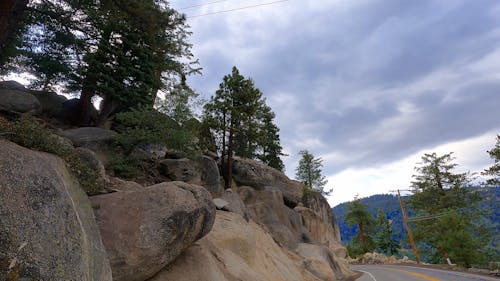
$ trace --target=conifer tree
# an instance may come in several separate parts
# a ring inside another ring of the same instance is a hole
[[[392,229],[391,221],[387,219],[386,215],[381,208],[377,211],[376,226],[377,232],[376,230],[375,241],[377,246],[384,254],[389,255],[393,255],[398,253],[399,244],[395,241]]]
[[[371,232],[372,234],[374,224],[374,220],[371,214],[367,210],[365,205],[356,197],[348,206],[348,211],[345,216],[345,220],[347,221],[349,225],[358,225],[358,232],[357,237],[359,240],[359,244],[361,249],[363,253],[369,252],[374,249],[373,241],[371,237]]]
[[[283,164],[279,158],[282,154],[279,139],[278,128],[273,124],[274,114],[266,104],[261,91],[255,86],[253,81],[242,76],[237,68],[233,67],[231,74],[224,76],[223,80],[215,94],[205,106],[203,121],[202,127],[209,128],[214,132],[223,161],[222,169],[226,184],[226,188],[230,188],[232,168],[232,156],[239,156],[254,159],[259,159],[265,163],[279,169],[283,169]]]
[[[477,204],[480,200],[480,196],[469,187],[470,175],[466,173],[455,173],[454,170],[457,164],[453,163],[454,158],[451,152],[440,157],[435,153],[423,155],[421,164],[416,168],[417,174],[412,177],[416,180],[412,181],[413,193],[409,200],[412,209],[421,219],[414,222],[415,228],[415,239],[419,242],[424,242],[430,247],[429,254],[435,262],[445,262],[448,257],[454,262],[469,266],[479,258],[483,242],[481,242],[479,226],[473,222],[478,220]]]
[[[84,125],[89,123],[92,98],[99,95],[102,99],[99,122],[104,122],[111,114],[136,108],[153,107],[158,91],[163,89],[168,94],[175,84],[181,83],[181,77],[197,71],[191,63],[195,62],[191,53],[185,16],[170,8],[166,1],[142,0],[134,1],[130,0],[116,1],[67,0],[63,1],[47,0],[31,2],[27,11],[26,30],[16,53],[6,65],[2,67],[4,72],[14,70],[31,73],[35,76],[32,87],[45,89],[58,88],[67,93],[77,93],[80,97],[80,105],[77,113],[77,123]]]
[[[497,139],[497,141],[494,148],[488,151],[487,151],[490,156],[494,161],[494,164],[483,172],[483,175],[491,176],[492,178],[488,179],[487,184],[494,185],[500,185],[500,135],[497,135],[496,141]]]
[[[322,174],[322,158],[315,158],[313,154],[306,150],[303,150],[298,153],[302,156],[296,169],[296,179],[306,185],[306,187],[315,191],[319,192],[324,195],[328,195],[333,191],[331,190],[325,191],[324,188],[327,182],[326,178]]]

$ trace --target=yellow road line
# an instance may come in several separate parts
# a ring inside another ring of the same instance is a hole
[[[414,272],[403,270],[391,268],[387,268],[394,271],[398,271],[401,272],[415,276],[416,276],[425,280],[432,281],[439,281],[441,280],[424,274]]]

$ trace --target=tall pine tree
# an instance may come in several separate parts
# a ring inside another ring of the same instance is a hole
[[[284,165],[279,157],[283,155],[279,141],[279,129],[273,124],[274,114],[270,107],[266,105],[262,92],[255,86],[253,81],[242,76],[237,68],[233,67],[231,74],[224,76],[223,80],[215,94],[205,106],[203,121],[203,127],[209,128],[214,133],[223,161],[222,169],[226,182],[226,188],[230,187],[232,168],[232,156],[239,156],[254,159],[259,159],[270,166],[282,170]]]
[[[423,155],[421,164],[416,168],[417,173],[412,183],[413,193],[409,200],[412,209],[421,219],[414,222],[415,228],[415,239],[428,245],[429,249],[428,254],[433,258],[433,262],[439,262],[444,263],[448,257],[454,262],[469,266],[480,258],[482,246],[480,226],[474,223],[478,220],[477,204],[481,198],[469,186],[469,173],[455,173],[454,170],[457,164],[453,163],[454,158],[451,152],[440,157],[435,153]]]

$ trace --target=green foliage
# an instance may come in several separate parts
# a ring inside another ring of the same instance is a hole
[[[394,235],[392,229],[392,221],[388,220],[386,215],[381,208],[377,213],[376,224],[376,228],[375,241],[378,249],[384,254],[389,256],[394,255],[398,253],[399,245],[395,240]]]
[[[331,190],[325,191],[324,188],[327,182],[326,178],[322,174],[322,158],[315,158],[311,153],[305,150],[299,152],[301,159],[297,168],[296,169],[296,179],[301,182],[315,191],[319,192],[323,195],[328,195],[333,191]]]
[[[70,145],[65,144],[62,138],[54,134],[48,129],[41,125],[34,117],[27,115],[22,115],[17,121],[13,122],[9,125],[5,124],[2,130],[5,131],[7,139],[20,145],[31,149],[51,153],[63,157],[66,155],[70,154],[73,149]]]
[[[358,249],[364,253],[373,251],[376,247],[374,242],[372,236],[374,229],[374,225],[375,221],[371,214],[368,212],[366,207],[358,198],[348,204],[348,211],[345,216],[345,220],[347,221],[349,225],[358,225],[358,233],[353,239],[350,246],[355,248],[353,249]]]
[[[0,133],[9,140],[27,148],[34,150],[42,151],[54,154],[64,159],[68,169],[72,175],[76,178],[80,186],[87,194],[91,195],[99,193],[104,186],[103,179],[97,175],[97,172],[88,165],[82,161],[71,145],[66,142],[65,139],[56,135],[49,129],[40,124],[38,120],[31,116],[27,115],[23,115],[16,122],[10,122],[0,117]]]
[[[155,110],[144,110],[140,111],[133,111],[116,114],[116,125],[115,129],[118,133],[116,140],[116,144],[122,149],[125,155],[130,154],[136,146],[151,144],[155,144],[164,145],[170,149],[188,152],[194,152],[196,149],[192,134],[186,126],[183,127],[166,115]]]
[[[496,185],[496,186],[500,185],[500,135],[497,135],[496,143],[494,148],[488,151],[487,151],[490,156],[494,161],[494,164],[483,172],[483,176],[484,175],[490,176],[493,177],[487,180],[487,184],[492,185]]]
[[[120,153],[115,153],[117,154],[112,155],[110,159],[110,168],[114,171],[115,175],[120,177],[127,178],[133,178],[138,175],[138,171],[139,161],[135,158],[130,156],[126,156]]]
[[[258,159],[270,166],[283,171],[284,165],[280,157],[283,156],[282,149],[279,138],[279,130],[274,123],[275,116],[270,107],[265,104],[265,100],[261,91],[255,87],[253,81],[242,76],[236,67],[233,67],[231,74],[224,77],[219,89],[205,106],[203,121],[205,127],[209,128],[214,132],[219,149],[223,157],[235,155],[253,159]]]
[[[453,163],[454,158],[451,153],[440,156],[433,153],[423,155],[421,165],[415,169],[419,173],[414,178],[412,185],[414,192],[409,201],[411,207],[419,217],[429,218],[415,221],[415,238],[418,242],[428,244],[427,254],[442,262],[448,257],[455,262],[468,266],[480,260],[482,250],[486,243],[482,226],[472,223],[479,220],[480,215],[477,209],[477,204],[481,199],[476,192],[467,187],[470,177],[468,173],[454,173],[453,171],[457,164]]]
[[[57,88],[66,92],[81,93],[82,105],[91,106],[90,99],[97,95],[104,99],[100,119],[105,120],[109,114],[118,111],[125,111],[142,106],[152,108],[158,91],[162,89],[167,93],[187,75],[198,72],[188,39],[190,35],[185,16],[170,8],[168,1],[138,0],[111,1],[69,0],[59,1],[50,0],[46,1],[32,1],[28,10],[22,38],[9,62],[1,65],[3,71],[29,72],[33,77],[32,86],[46,89]]]

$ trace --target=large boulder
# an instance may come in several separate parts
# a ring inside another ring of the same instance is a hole
[[[316,245],[304,243],[300,243],[296,249],[296,251],[301,257],[305,258],[306,268],[314,274],[323,280],[353,280],[357,274],[350,270],[346,262],[335,255],[328,247],[321,245]],[[336,278],[332,279],[332,274]]]
[[[173,159],[164,159],[159,162],[159,170],[162,175],[173,181],[183,181],[194,184],[203,186],[206,189],[215,197],[219,197],[224,191],[223,186],[220,179],[218,167],[216,161],[207,156],[203,156],[196,161],[187,158]]]
[[[194,181],[199,182],[201,177],[199,171],[196,166],[194,162],[187,158],[180,159],[164,159],[159,162],[159,169],[160,173],[169,179],[173,181],[177,181],[192,182]]]
[[[111,143],[117,136],[116,132],[109,130],[96,127],[81,127],[79,128],[66,130],[61,133],[63,136],[71,140],[75,146],[79,147],[83,147],[95,150],[101,150]]]
[[[297,243],[309,241],[310,239],[308,233],[302,225],[300,215],[293,210],[283,204],[283,195],[279,189],[275,187],[267,187],[262,190],[256,190],[251,187],[242,186],[238,188],[238,193],[245,205],[250,218],[262,225],[268,230],[276,242],[282,246],[292,249],[296,247]]]
[[[0,280],[49,280],[54,281],[77,280],[112,281],[111,270],[89,200],[77,183],[70,175],[63,160],[51,154],[32,151],[9,142],[0,140]]]
[[[187,248],[210,231],[214,222],[215,210],[210,194],[204,188],[182,182],[167,182],[144,188],[96,196],[91,198],[103,239],[104,246],[108,252],[113,274],[113,281],[142,281],[151,277],[172,261]]]
[[[41,105],[41,109],[43,113],[49,116],[54,117],[67,117],[63,112],[63,105],[67,100],[66,96],[56,94],[56,93],[48,91],[30,91],[31,94],[37,98]]]
[[[254,160],[238,157],[234,157],[233,162],[233,170],[232,172],[233,178],[238,185],[243,186],[250,186],[256,189],[261,190],[267,186],[274,187],[280,190],[283,195],[284,203],[288,206],[293,208],[301,201],[303,194],[303,185],[297,181],[291,180],[281,172],[262,163]]]
[[[220,178],[218,166],[216,162],[213,158],[206,156],[202,156],[199,161],[199,165],[201,173],[200,184],[206,188],[213,196],[217,196],[222,194],[224,192],[224,188]]]
[[[180,281],[206,280],[229,281],[241,280],[252,281],[270,280],[275,281],[321,281],[305,268],[303,261],[299,256],[280,247],[266,231],[253,221],[246,222],[240,215],[229,212],[218,211],[213,229],[207,236],[185,251],[173,262],[166,267],[149,281],[169,281],[173,280]]]
[[[37,98],[31,94],[25,91],[10,89],[0,89],[0,110],[11,112],[22,113],[33,112],[39,110],[41,106]]]
[[[20,83],[16,81],[10,80],[8,81],[0,81],[0,89],[6,89],[22,91],[27,91],[27,89]]]

